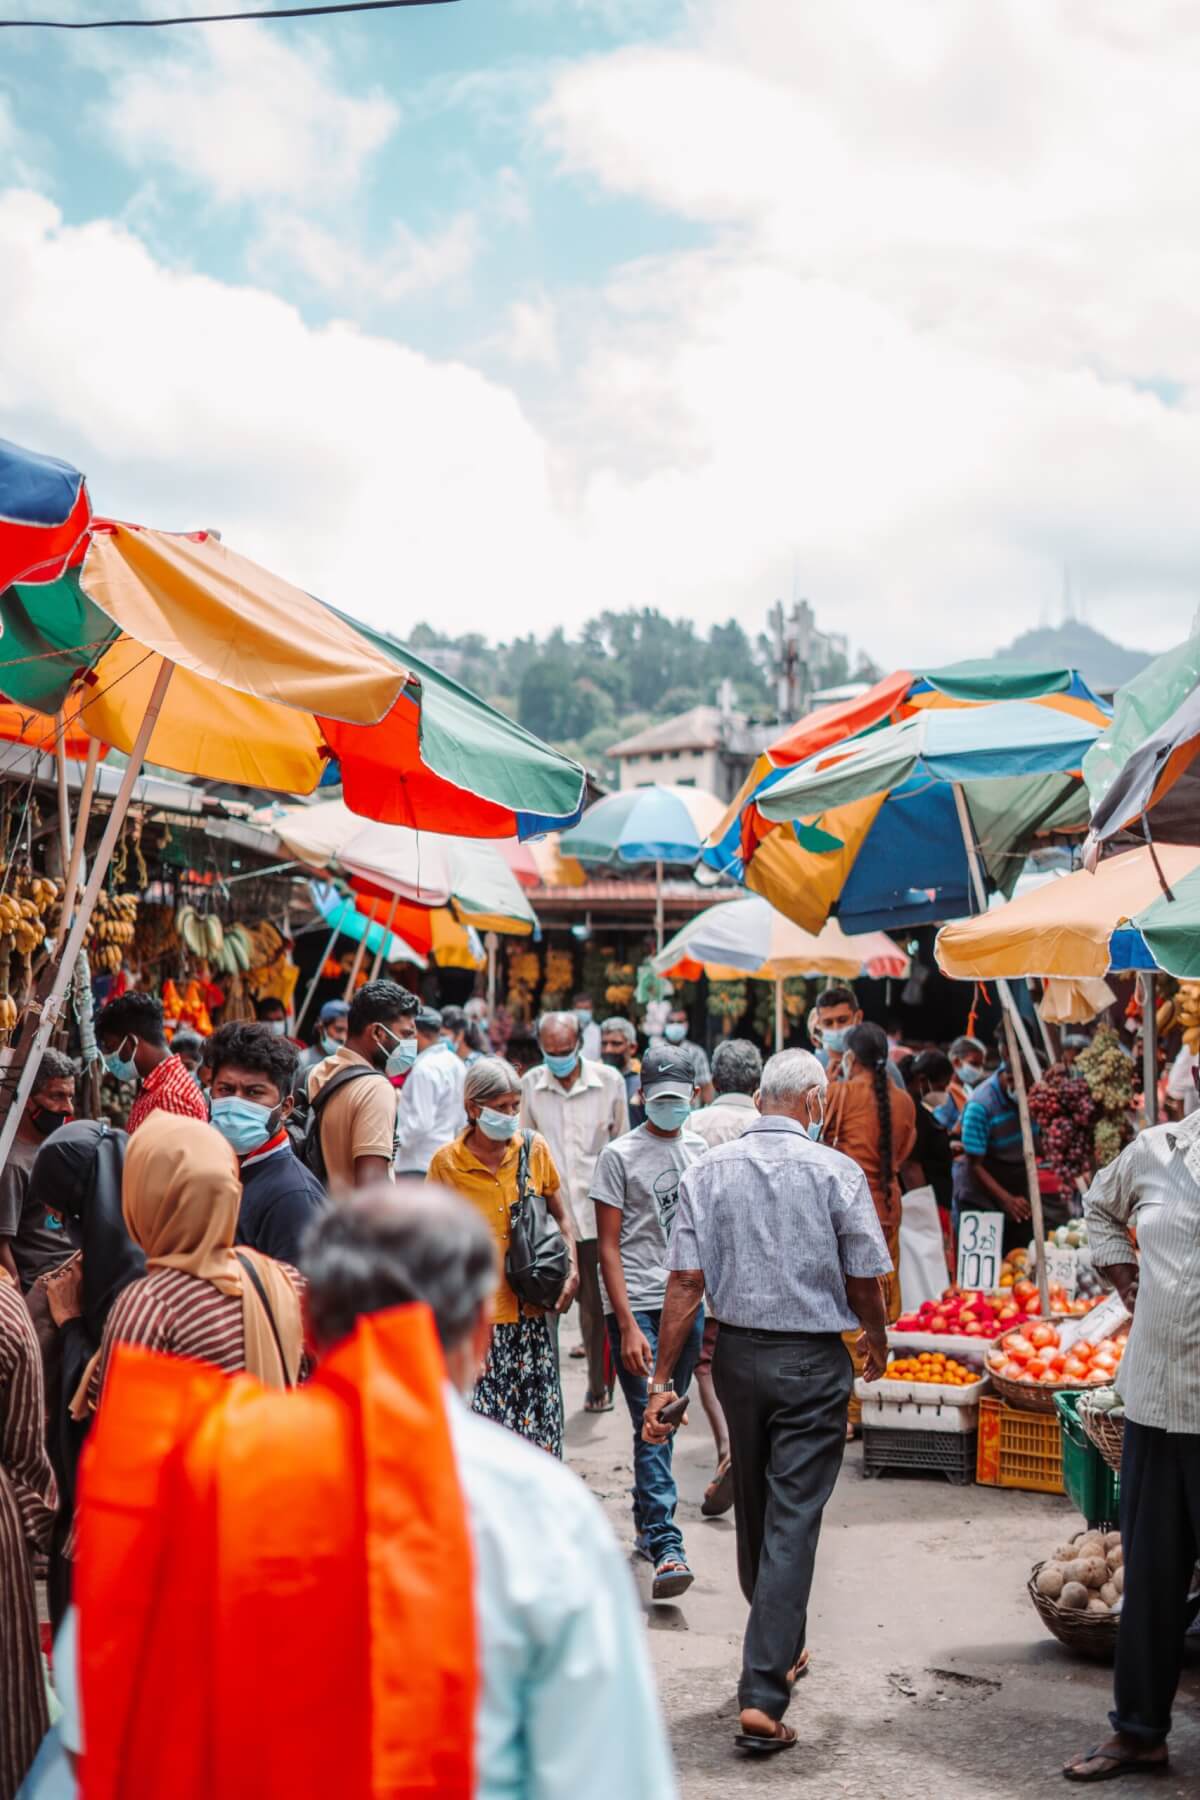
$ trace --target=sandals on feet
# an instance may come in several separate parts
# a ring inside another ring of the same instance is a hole
[[[731,1455],[727,1454],[719,1462],[714,1478],[706,1488],[701,1507],[702,1517],[722,1516],[733,1504],[732,1465]]]
[[[656,1568],[652,1588],[652,1599],[657,1601],[675,1598],[685,1592],[694,1582],[694,1574],[681,1558],[672,1556],[664,1559]]]
[[[774,1754],[796,1746],[797,1733],[781,1720],[775,1722],[773,1732],[769,1734],[741,1731],[735,1735],[735,1745],[754,1754],[763,1755]]]
[[[1064,1767],[1062,1773],[1067,1780],[1079,1783],[1104,1781],[1136,1774],[1159,1775],[1167,1773],[1170,1767],[1169,1760],[1165,1757],[1152,1760],[1144,1755],[1127,1756],[1119,1752],[1109,1752],[1100,1746],[1096,1746]],[[1080,1765],[1096,1761],[1109,1766],[1087,1773],[1080,1772]]]
[[[598,1396],[589,1394],[585,1397],[583,1408],[584,1413],[597,1414],[610,1412],[615,1408],[611,1389]]]

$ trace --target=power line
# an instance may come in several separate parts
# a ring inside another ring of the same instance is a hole
[[[143,29],[214,22],[298,17],[395,9],[400,7],[454,3],[454,0],[341,0],[341,3],[312,5],[218,14],[106,19],[78,21],[65,20],[0,18],[0,29],[21,27],[70,31],[117,28]]]

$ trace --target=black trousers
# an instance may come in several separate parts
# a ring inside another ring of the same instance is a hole
[[[1187,1624],[1187,1598],[1195,1564],[1200,1557],[1200,1434],[1176,1434],[1126,1421],[1121,1470],[1121,1520],[1125,1582],[1115,1667],[1113,1728],[1152,1746],[1164,1742],[1171,1728],[1171,1710],[1181,1673]]]
[[[739,1581],[751,1609],[745,1635],[739,1706],[761,1709],[774,1719],[782,1719],[791,1695],[786,1676],[804,1646],[807,1612],[823,1510],[833,1490],[843,1458],[852,1373],[851,1360],[839,1336],[754,1332],[721,1324],[713,1357],[713,1382],[730,1430]]]

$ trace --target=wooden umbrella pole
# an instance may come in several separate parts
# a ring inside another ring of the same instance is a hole
[[[54,1030],[98,895],[107,872],[175,665],[163,657],[141,723],[97,849],[84,893],[54,960],[48,963],[30,1009],[38,1013],[35,1031],[13,1054],[4,1073],[4,1081],[0,1096],[0,1167],[4,1166],[45,1049]],[[76,844],[82,844],[82,834],[77,827]],[[15,1069],[19,1069],[14,1086],[11,1079]]]
[[[300,1029],[319,984],[325,964],[331,955],[340,932],[340,923],[336,923],[331,930],[304,998],[300,1011],[295,1020],[295,1031],[298,1036]]]
[[[490,1025],[495,1016],[496,1006],[497,971],[497,953],[498,949],[497,934],[489,931],[486,935],[487,969],[488,1020]]]
[[[56,776],[56,788],[59,824],[60,852],[64,869],[69,861],[71,853],[71,830],[67,778],[65,743],[65,720],[61,707],[54,715],[55,733],[54,745]]]
[[[66,865],[63,925],[67,926],[74,911],[80,872],[95,791],[100,744],[94,737],[89,742],[69,859]]]
[[[662,886],[663,878],[663,865],[661,860],[656,860],[655,867],[656,905],[655,912],[656,934],[656,951],[661,953],[664,943],[664,911]]]
[[[369,932],[364,925],[363,935],[359,941],[347,980],[343,997],[348,1002],[352,999],[356,985],[365,957]]]
[[[1012,1074],[1021,1128],[1022,1144],[1035,1244],[1035,1264],[1043,1316],[1049,1317],[1049,1289],[1046,1263],[1044,1218],[1024,1069],[1017,1043],[1019,1019],[1015,1002],[1007,981],[996,982],[1000,995],[1008,1065]],[[981,912],[986,909],[986,889],[973,827],[961,785],[956,783],[953,787],[957,812],[976,902]],[[1038,1072],[1031,1046],[1026,1045],[1035,1076]]]
[[[782,977],[777,976],[775,982],[775,1048],[777,1053],[782,1051],[784,1047],[784,981]]]
[[[1155,983],[1155,971],[1149,970],[1141,973],[1143,1014],[1143,1069],[1144,1109],[1146,1122],[1149,1127],[1158,1123],[1157,1058],[1157,1021]]]
[[[373,981],[378,978],[384,958],[385,951],[390,941],[392,927],[398,907],[400,897],[398,891],[393,898],[387,921],[380,944],[373,961],[370,973],[369,979]]]

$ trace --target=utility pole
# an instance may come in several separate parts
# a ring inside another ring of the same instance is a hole
[[[772,637],[776,675],[776,704],[780,722],[790,722],[800,717],[807,708],[812,690],[810,667],[815,621],[812,607],[806,599],[794,600],[786,610],[783,601],[777,601],[768,614],[768,624]]]

